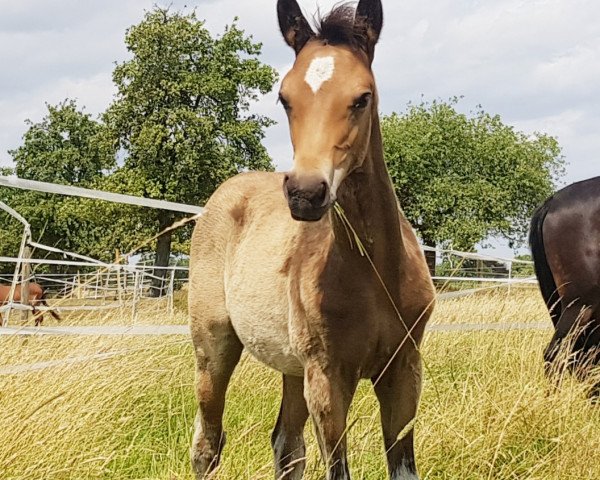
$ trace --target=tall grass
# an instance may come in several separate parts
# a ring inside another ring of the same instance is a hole
[[[195,405],[193,390],[194,360],[189,340],[179,337],[97,337],[0,337],[0,366],[5,366],[104,352],[120,352],[116,357],[0,377],[0,479],[191,479],[188,456]],[[600,479],[600,408],[587,401],[585,386],[568,378],[554,391],[543,375],[541,354],[550,336],[550,331],[427,333],[422,351],[425,364],[424,390],[416,426],[416,453],[423,479]],[[269,436],[278,412],[281,388],[279,375],[244,356],[230,384],[225,422],[228,441],[216,479],[270,479],[273,475]],[[348,419],[354,424],[349,433],[349,458],[354,479],[380,479],[386,476],[377,402],[368,381],[360,384]],[[498,294],[439,303],[435,321],[472,323],[484,319],[499,322],[542,321],[547,316],[534,293],[508,297]],[[312,480],[324,478],[311,428],[306,429],[308,463],[306,478]],[[164,323],[163,313],[159,318],[149,318],[147,323]]]
[[[547,322],[551,325],[547,311],[542,299],[537,290],[527,287],[513,287],[510,291],[505,287],[460,298],[438,301],[429,324],[458,323],[524,323]],[[87,311],[62,311],[63,322],[59,323],[47,314],[44,320],[43,326],[64,325],[120,325],[143,324],[185,324],[187,320],[187,291],[175,291],[174,296],[174,312],[169,312],[166,299],[143,299],[138,303],[136,319],[132,315],[131,305],[109,310]],[[23,323],[18,315],[12,315],[11,325],[33,324],[31,320]],[[53,306],[72,305],[72,301],[63,301],[52,299]]]

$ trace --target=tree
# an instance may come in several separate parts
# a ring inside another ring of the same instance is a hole
[[[15,164],[14,169],[2,171],[2,175],[17,173],[20,178],[68,185],[91,186],[115,165],[116,150],[106,135],[102,124],[83,111],[78,110],[75,101],[68,99],[56,105],[47,105],[48,114],[38,123],[27,121],[29,127],[23,137],[23,145],[9,152],[12,156]],[[40,240],[46,244],[72,250],[81,251],[80,238],[84,232],[77,220],[79,199],[70,199],[42,193],[4,188],[0,188],[0,198],[26,218],[31,225],[35,240]],[[5,240],[0,245],[0,252],[9,255],[16,255],[21,234],[21,225],[9,220],[9,215],[2,215],[2,236]],[[66,216],[65,205],[72,205],[71,213]]]
[[[245,169],[272,169],[272,164],[261,142],[264,128],[273,123],[266,117],[246,114],[252,101],[271,90],[276,78],[276,71],[258,60],[261,48],[233,24],[219,37],[213,38],[194,13],[185,14],[156,7],[146,14],[142,22],[126,31],[126,45],[133,58],[116,66],[113,77],[119,93],[103,118],[126,155],[121,169],[125,175],[134,179],[147,197],[192,204],[202,204],[225,179]],[[171,232],[158,238],[155,266],[159,267],[168,265],[172,239]],[[146,217],[157,231],[162,231],[179,217],[175,213],[157,210]],[[156,269],[155,275],[161,277],[166,272]]]
[[[145,192],[141,181],[122,169],[116,169],[116,144],[103,123],[92,119],[91,115],[79,110],[74,100],[66,100],[57,105],[47,105],[48,113],[39,123],[27,121],[29,127],[23,138],[23,144],[11,152],[15,165],[15,169],[1,169],[0,174],[5,175],[17,174],[21,178],[143,196]],[[23,215],[30,222],[35,239],[45,244],[91,256],[104,261],[113,261],[116,250],[127,253],[155,234],[155,229],[147,224],[148,209],[88,199],[68,197],[0,187],[0,199]],[[0,212],[0,255],[13,256],[17,254],[22,231],[20,224],[8,215]],[[189,238],[189,229],[178,233],[178,239]],[[147,252],[153,245],[141,249]]]
[[[489,114],[480,109],[469,117],[456,111],[457,98],[445,102],[435,102],[408,106],[406,113],[391,115],[382,119],[382,128],[385,158],[398,196],[404,211],[426,245],[433,246],[440,244],[463,250],[471,250],[491,235],[507,238],[512,248],[521,245],[524,241],[533,210],[554,191],[556,182],[563,172],[563,159],[557,139],[539,132],[529,136],[502,123],[500,116]],[[433,271],[436,256],[428,254],[428,263]]]
[[[68,99],[55,106],[47,104],[48,113],[39,124],[27,121],[29,128],[23,137],[23,145],[9,152],[15,163],[15,172],[19,178],[70,185],[86,185],[96,180],[115,165],[115,150],[106,138],[102,125],[88,114],[78,110],[75,101]]]
[[[533,264],[529,264],[516,262],[512,266],[512,273],[514,277],[534,277],[535,275],[534,268]],[[515,256],[515,260],[520,260],[532,262],[532,256],[529,254],[523,254]]]
[[[15,219],[10,215],[2,210],[0,210],[0,256],[8,256],[12,257],[16,256],[19,250],[20,243],[23,232],[23,226]],[[13,196],[13,190],[6,188],[0,188],[0,200],[10,207],[14,207]],[[0,263],[0,274],[6,274],[14,272],[14,264]],[[12,169],[0,167],[0,175],[4,176],[13,174]]]

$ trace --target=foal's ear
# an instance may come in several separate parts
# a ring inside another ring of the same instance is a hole
[[[374,48],[379,38],[383,23],[383,12],[381,0],[360,0],[360,1],[356,9],[356,17],[365,22],[367,31],[367,51],[371,59],[373,59],[374,52]]]
[[[304,17],[296,0],[278,0],[277,6],[277,10],[280,29],[287,44],[293,48],[297,55],[307,42],[314,34],[306,18]]]

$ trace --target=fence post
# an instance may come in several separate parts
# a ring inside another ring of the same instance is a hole
[[[21,290],[21,304],[25,306],[29,305],[29,288],[31,272],[31,266],[28,260],[30,259],[32,254],[30,246],[25,246],[23,253],[23,261],[21,268],[21,282],[20,286]],[[21,312],[21,318],[24,322],[28,320],[30,311],[27,309],[23,309]]]
[[[82,284],[80,271],[78,269],[77,274],[77,282],[76,297],[78,300],[82,299],[83,295],[83,288],[84,288]]]
[[[22,238],[14,274],[10,289],[9,294],[7,301],[8,305],[8,308],[4,317],[2,321],[2,326],[4,327],[8,326],[9,321],[15,292],[17,285],[19,275],[21,268],[21,261],[24,255],[24,251],[30,239],[30,229],[28,224],[25,224]]]
[[[132,310],[132,323],[136,323],[137,311],[138,291],[139,287],[139,283],[140,279],[138,270],[137,272],[136,270],[134,277],[134,287],[133,291]]]
[[[101,273],[99,272],[98,271],[95,275],[95,280],[94,295],[94,299],[97,299],[98,297],[98,287]]]
[[[174,267],[171,271],[170,279],[168,288],[167,293],[168,297],[167,306],[169,314],[172,316],[174,312],[174,285],[175,273],[176,271]]]
[[[104,291],[102,293],[103,304],[111,300],[107,297],[109,297],[110,287],[110,283],[112,270],[111,269],[107,269],[106,275],[106,279],[104,287]]]
[[[117,294],[118,302],[121,307],[122,303],[122,299],[121,276],[121,257],[119,249],[116,249],[115,254],[115,263],[117,266],[116,276],[117,282]]]

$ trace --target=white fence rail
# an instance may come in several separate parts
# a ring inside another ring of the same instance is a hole
[[[175,272],[182,267],[154,267],[102,262],[93,258],[41,244],[32,241],[30,227],[26,220],[14,210],[0,201],[0,208],[23,224],[24,231],[18,257],[0,257],[0,263],[14,263],[15,267],[8,298],[0,306],[0,314],[3,314],[2,325],[7,326],[11,310],[31,310],[27,302],[19,303],[14,301],[16,289],[20,280],[24,284],[31,280],[30,274],[26,273],[30,265],[58,265],[95,270],[94,273],[60,278],[56,277],[44,276],[45,281],[59,285],[64,296],[73,295],[76,291],[80,299],[94,300],[112,296],[118,299],[116,306],[124,306],[127,301],[131,304],[133,317],[135,318],[137,302],[154,288],[159,288],[161,292],[166,290],[168,308],[172,310],[176,277]],[[83,188],[21,179],[16,177],[0,176],[0,186],[85,198],[198,215],[203,212],[203,208],[196,205],[190,205]],[[77,260],[34,259],[24,254],[26,248],[34,248],[60,254]],[[77,307],[61,307],[62,310],[71,309],[92,309],[107,308],[107,305],[81,305]],[[167,270],[171,274],[158,276],[153,273],[160,269]],[[93,292],[93,297],[89,297],[89,292]],[[26,294],[26,289],[21,290]]]
[[[10,176],[0,176],[0,186],[16,188],[34,191],[107,201],[111,202],[179,212],[195,214],[202,213],[203,207],[171,202],[109,192],[65,185],[61,185],[22,179]]]

